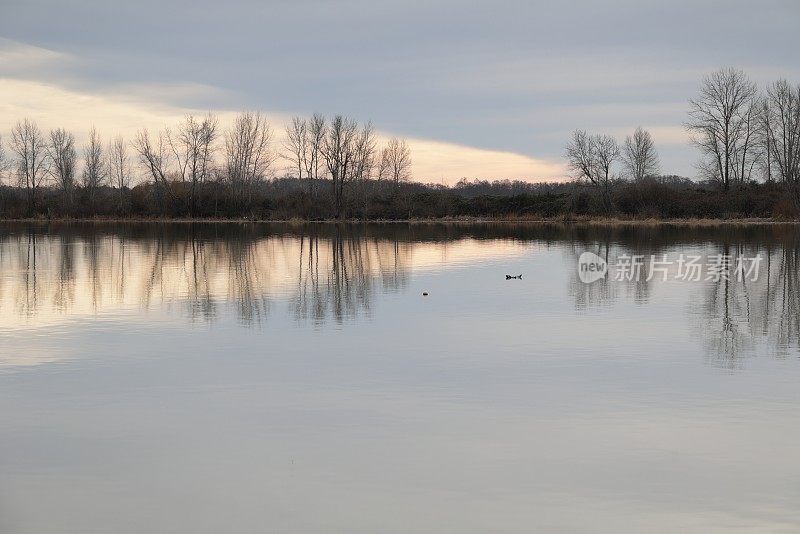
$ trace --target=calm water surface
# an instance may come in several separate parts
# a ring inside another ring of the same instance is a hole
[[[535,226],[373,225],[1,225],[0,230],[0,533],[214,533],[227,532],[346,533],[625,532],[798,532],[800,526],[800,230],[787,226],[710,229]],[[582,251],[594,251],[613,264],[626,255],[762,255],[758,280],[678,280],[670,269],[668,279],[580,282],[576,262]]]

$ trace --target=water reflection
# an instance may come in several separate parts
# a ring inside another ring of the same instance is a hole
[[[289,295],[295,316],[319,322],[332,318],[340,322],[346,317],[369,312],[371,296],[377,287],[383,292],[401,289],[407,280],[411,247],[394,239],[382,239],[357,231],[347,231],[336,226],[305,229],[218,225],[192,225],[114,226],[68,225],[55,228],[42,226],[8,226],[0,244],[0,265],[3,275],[0,281],[0,310],[4,320],[45,318],[53,314],[96,313],[105,309],[130,307],[148,309],[158,305],[184,306],[192,320],[214,321],[221,306],[233,306],[241,322],[253,325],[267,319],[275,296]]]
[[[572,531],[638,531],[722,532],[734,525],[754,531],[792,531],[800,521],[796,442],[800,437],[798,401],[798,232],[792,227],[686,228],[477,225],[376,225],[100,224],[46,225],[0,224],[0,532],[215,532],[271,530],[282,532],[375,532],[400,523],[410,531],[487,532]],[[590,249],[613,264],[621,255],[700,254],[765,255],[758,280],[598,282],[588,285],[578,281],[576,258]],[[523,273],[523,280],[506,280],[504,275]]]
[[[731,367],[738,367],[740,358],[753,353],[755,345],[761,340],[767,340],[773,353],[779,357],[785,357],[792,348],[796,348],[800,339],[800,329],[798,325],[800,294],[798,290],[798,267],[797,257],[800,244],[795,234],[790,234],[777,247],[770,243],[762,246],[755,246],[751,244],[724,244],[717,247],[721,254],[730,254],[734,256],[760,254],[763,259],[763,269],[756,281],[732,277],[709,284],[703,296],[704,319],[697,323],[709,354],[721,364]]]
[[[294,317],[320,323],[330,319],[340,322],[360,314],[369,314],[374,292],[395,292],[406,286],[414,253],[424,264],[431,242],[438,251],[448,250],[448,243],[474,235],[469,230],[459,231],[444,225],[421,228],[386,226],[207,224],[75,224],[43,225],[5,224],[0,239],[0,265],[3,275],[0,281],[0,310],[6,323],[14,318],[44,319],[54,314],[95,313],[112,308],[148,309],[160,305],[184,307],[192,320],[213,321],[223,306],[233,306],[241,323],[259,324],[266,320],[276,298],[289,298]],[[481,239],[491,238],[491,234],[477,233]]]
[[[574,261],[582,251],[589,250],[604,258],[611,267],[627,256],[641,256],[647,264],[652,256],[659,258],[666,257],[673,265],[665,282],[658,275],[648,280],[646,264],[640,276],[621,280],[612,279],[610,275],[592,284],[583,284],[574,271],[569,284],[569,291],[578,310],[608,307],[622,295],[636,304],[646,305],[652,300],[654,287],[678,284],[689,285],[686,314],[693,329],[701,340],[707,354],[717,364],[732,368],[740,367],[742,357],[754,354],[760,343],[766,343],[771,353],[783,357],[800,345],[800,295],[798,291],[800,232],[794,225],[760,225],[762,226],[602,228],[593,233],[577,232],[570,238],[564,261]],[[707,280],[705,272],[699,281],[673,281],[679,255],[701,256],[703,266],[718,255],[731,258],[730,265],[725,269],[726,275],[718,279]],[[760,256],[758,275],[755,279],[736,275],[737,260]]]
[[[792,225],[701,227],[672,226],[484,225],[183,224],[5,224],[0,226],[0,324],[8,327],[20,322],[40,324],[66,316],[128,310],[132,313],[157,307],[181,310],[191,321],[212,322],[231,310],[242,325],[264,325],[277,306],[298,321],[319,325],[371,315],[377,294],[404,292],[414,271],[430,266],[477,265],[483,259],[503,260],[530,252],[561,255],[563,272],[541,273],[532,283],[543,287],[566,275],[569,297],[578,313],[625,303],[649,307],[680,285],[685,293],[685,316],[711,359],[721,365],[735,367],[743,356],[756,352],[760,344],[767,343],[775,354],[784,356],[800,342],[798,277],[800,232]],[[686,282],[647,280],[646,275],[625,281],[604,279],[589,285],[578,281],[575,258],[588,249],[613,264],[622,256],[691,254],[763,257],[759,278],[753,281],[731,277],[717,281]]]

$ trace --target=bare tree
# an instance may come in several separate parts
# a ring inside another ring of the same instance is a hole
[[[168,173],[168,156],[166,150],[166,143],[164,133],[159,133],[157,140],[155,142],[151,140],[148,130],[142,129],[137,134],[137,136],[133,143],[133,147],[139,156],[140,164],[145,168],[152,179],[153,183],[159,191],[166,191],[170,197],[174,196],[170,187]]]
[[[322,146],[326,133],[326,125],[325,118],[319,114],[314,114],[311,119],[304,119],[300,117],[293,117],[291,122],[286,129],[286,140],[284,146],[283,157],[290,162],[290,167],[300,180],[304,178],[308,181],[309,194],[313,196],[314,190],[314,180],[319,178],[320,161],[322,157]]]
[[[761,123],[760,118],[760,100],[756,94],[747,103],[740,114],[741,124],[737,140],[732,153],[735,164],[732,169],[731,177],[732,181],[740,186],[751,180],[754,168],[762,159],[763,155],[762,146],[759,140],[759,135]]]
[[[651,134],[646,130],[641,127],[637,127],[633,135],[626,138],[622,155],[622,162],[629,176],[636,180],[640,180],[645,177],[654,175],[659,172],[659,159]]]
[[[28,199],[28,205],[29,215],[34,215],[38,190],[46,178],[48,171],[48,163],[46,142],[37,124],[27,118],[16,124],[12,130],[10,147],[12,152],[16,157],[17,176],[20,186],[25,188]]]
[[[306,159],[308,152],[308,121],[295,115],[286,129],[286,138],[282,155],[283,158],[289,161],[292,171],[296,171],[298,179],[302,180],[306,169]]]
[[[2,135],[0,135],[0,185],[2,185],[3,181],[7,168],[8,163],[6,159],[5,148],[3,142]]]
[[[570,168],[577,173],[577,178],[586,180],[601,189],[604,205],[607,211],[611,211],[612,207],[611,198],[611,185],[612,179],[611,168],[613,164],[620,156],[619,146],[613,138],[607,135],[590,135],[582,130],[575,130],[572,139],[566,150],[566,157]]]
[[[110,143],[108,147],[108,174],[111,184],[117,189],[118,197],[118,201],[117,210],[121,213],[124,209],[125,191],[130,185],[132,170],[126,144],[121,136],[117,136]]]
[[[768,129],[767,133],[772,159],[776,164],[778,175],[789,189],[795,202],[800,206],[800,85],[792,86],[785,80],[781,79],[768,87],[766,99],[768,116],[764,122]]]
[[[766,96],[761,99],[759,112],[757,132],[757,141],[759,145],[762,156],[760,163],[761,168],[765,181],[769,183],[773,181],[772,162],[772,142],[770,134],[771,130],[771,118],[769,98],[770,97]]]
[[[88,143],[84,149],[84,161],[83,184],[84,188],[88,191],[90,205],[94,204],[96,192],[98,188],[104,185],[106,177],[105,172],[104,152],[101,139],[94,126],[89,133]]]
[[[50,142],[47,148],[48,153],[51,163],[51,171],[63,195],[65,204],[67,209],[71,209],[73,200],[73,194],[76,178],[76,169],[77,155],[75,147],[74,135],[61,128],[50,131]]]
[[[578,179],[584,178],[593,184],[598,185],[599,181],[596,170],[596,165],[594,145],[594,137],[590,135],[584,130],[574,130],[572,138],[566,149],[565,154],[570,169],[576,172]]]
[[[693,135],[692,140],[701,150],[705,159],[711,161],[704,166],[714,170],[714,174],[725,190],[729,189],[731,182],[741,161],[748,161],[748,150],[752,149],[752,145],[748,146],[748,125],[750,120],[749,112],[757,95],[756,87],[741,70],[727,68],[715,72],[704,78],[698,98],[690,100],[689,119],[685,126]]]
[[[246,112],[237,116],[231,128],[227,133],[225,141],[226,153],[226,167],[227,177],[240,204],[251,204],[253,191],[256,184],[266,178],[271,170],[273,156],[270,150],[271,130],[265,118],[259,113]]]
[[[320,114],[315,113],[311,118],[308,123],[307,129],[308,133],[307,154],[305,158],[306,166],[306,174],[309,180],[309,186],[312,197],[314,192],[314,181],[320,177],[320,165],[321,165],[323,145],[327,132],[327,127],[325,118]]]
[[[338,114],[331,122],[323,145],[323,153],[333,184],[335,212],[335,217],[339,218],[343,213],[343,201],[345,184],[351,176],[351,166],[354,160],[356,139],[358,132],[357,122]]]
[[[363,208],[366,217],[368,200],[367,195],[367,183],[372,178],[376,161],[376,142],[374,129],[371,122],[368,122],[358,131],[354,141],[353,150],[353,162],[350,168],[350,181],[359,185],[362,194]]]
[[[607,135],[597,135],[594,142],[595,158],[597,169],[596,175],[602,185],[606,207],[609,212],[612,208],[610,191],[612,178],[611,171],[612,164],[620,157],[620,150],[616,140]]]
[[[376,144],[374,128],[370,121],[362,126],[355,136],[353,148],[353,164],[350,168],[352,180],[367,180],[371,178],[375,163],[375,158]]]
[[[178,127],[176,134],[172,134],[170,130],[166,130],[166,138],[177,163],[181,181],[189,184],[189,193],[188,206],[190,214],[195,214],[198,185],[203,183],[213,174],[213,161],[214,143],[216,139],[218,122],[215,116],[209,112],[200,122],[189,114]]]
[[[379,178],[393,181],[397,188],[400,182],[411,179],[411,152],[404,138],[401,140],[395,137],[389,140],[388,145],[382,149],[381,156]]]

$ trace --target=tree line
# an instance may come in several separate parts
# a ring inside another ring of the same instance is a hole
[[[800,206],[800,84],[794,86],[784,79],[779,79],[761,89],[741,70],[724,68],[704,77],[697,97],[689,100],[688,120],[683,124],[690,134],[691,142],[699,149],[701,156],[697,164],[698,179],[713,184],[725,192],[754,185],[757,181],[769,184],[777,182],[789,197],[796,211]],[[575,130],[565,152],[566,160],[575,177],[594,186],[601,196],[604,210],[613,212],[612,189],[626,178],[638,182],[658,174],[660,161],[650,132],[640,127],[620,145],[612,136],[601,134],[592,135],[583,130]],[[613,165],[622,164],[621,172],[614,172]]]
[[[613,136],[574,130],[564,155],[574,180],[564,183],[533,184],[520,181],[461,181],[450,187],[413,181],[411,151],[405,139],[392,138],[381,147],[373,125],[339,115],[329,118],[319,114],[291,119],[280,144],[275,142],[271,126],[261,113],[241,112],[224,131],[215,115],[187,116],[175,126],[156,131],[140,129],[131,141],[118,136],[105,143],[94,127],[80,148],[73,133],[60,127],[44,133],[33,120],[24,119],[15,124],[7,141],[0,137],[0,175],[10,178],[0,188],[0,217],[117,217],[122,216],[287,219],[403,219],[419,217],[484,217],[525,218],[612,215],[658,217],[797,217],[800,212],[800,86],[780,79],[760,89],[743,71],[726,67],[704,78],[697,96],[690,100],[685,126],[700,153],[697,180],[662,175],[654,136],[641,126],[620,143]]]
[[[168,127],[154,133],[142,128],[130,143],[118,135],[105,144],[95,128],[90,131],[85,145],[79,151],[74,133],[59,127],[45,134],[34,121],[25,118],[13,125],[7,147],[0,135],[0,177],[7,173],[12,191],[11,211],[20,216],[34,216],[43,212],[41,202],[46,197],[46,213],[52,215],[125,215],[130,213],[137,195],[146,197],[152,212],[172,216],[246,215],[264,210],[267,190],[279,171],[279,160],[286,163],[287,175],[282,179],[304,182],[304,204],[324,204],[323,216],[338,218],[348,215],[350,196],[363,190],[367,181],[380,181],[384,189],[399,190],[401,183],[411,179],[411,151],[405,139],[392,138],[381,148],[372,123],[361,124],[340,114],[329,120],[318,113],[309,118],[294,117],[288,126],[283,146],[274,147],[272,127],[261,113],[245,112],[236,116],[228,129],[222,133],[217,117],[211,113],[201,117],[189,115],[173,128]],[[134,184],[137,175],[144,179]]]

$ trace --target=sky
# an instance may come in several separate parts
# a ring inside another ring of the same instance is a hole
[[[383,141],[392,135],[407,138],[411,146],[414,178],[426,182],[452,183],[460,178],[550,180],[565,178],[564,147],[573,129],[612,134],[621,141],[639,125],[651,130],[660,154],[662,173],[694,177],[697,155],[684,128],[688,100],[695,94],[704,75],[723,66],[742,68],[760,85],[781,77],[800,83],[797,37],[800,3],[795,0],[738,1],[682,0],[654,3],[630,0],[539,2],[535,1],[375,0],[214,1],[208,0],[0,0],[0,133],[5,139],[14,123],[25,116],[36,120],[43,129],[64,126],[83,139],[93,124],[103,136],[133,136],[138,128],[172,126],[188,113],[216,112],[224,125],[238,110],[261,110],[271,119],[278,149],[285,123],[292,115],[343,114],[374,123]]]

